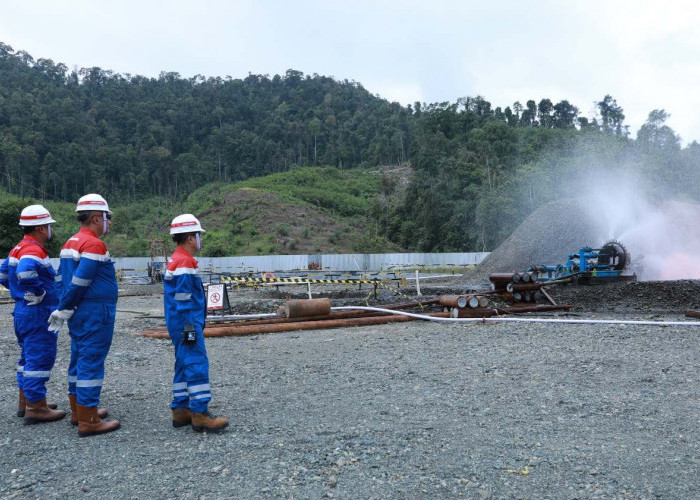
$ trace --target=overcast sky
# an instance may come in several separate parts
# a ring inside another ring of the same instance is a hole
[[[195,75],[245,77],[249,72],[273,75],[291,69],[357,81],[373,93],[399,103],[454,101],[460,97],[482,95],[495,107],[547,97],[554,102],[566,99],[579,108],[583,116],[594,116],[594,102],[610,93],[624,109],[633,138],[651,110],[663,108],[672,115],[668,123],[682,138],[684,144],[700,138],[700,2],[676,0],[651,1],[637,0],[507,0],[353,1],[123,0],[114,1],[44,0],[0,0],[0,41],[37,58],[49,58],[72,67],[97,66],[117,72],[156,76],[162,71],[175,71],[186,77]]]

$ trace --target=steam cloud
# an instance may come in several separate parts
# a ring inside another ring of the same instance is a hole
[[[593,194],[589,195],[591,212],[587,215],[597,222],[600,228],[600,243],[613,239],[620,241],[629,251],[632,261],[632,269],[636,271],[639,280],[645,281],[687,279],[700,279],[700,205],[670,200],[652,200],[641,187],[641,183],[626,176],[621,176],[609,183],[605,183],[608,187],[598,187]]]

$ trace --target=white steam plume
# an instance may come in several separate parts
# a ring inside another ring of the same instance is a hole
[[[588,215],[600,227],[600,241],[590,245],[596,245],[614,239],[622,243],[630,253],[633,267],[641,280],[700,279],[700,205],[670,200],[653,200],[644,193],[640,183],[632,175],[620,173],[612,176],[608,175],[593,178],[606,179],[590,190],[586,206],[590,208]]]

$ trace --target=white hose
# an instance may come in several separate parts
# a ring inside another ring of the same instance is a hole
[[[391,314],[407,316],[419,319],[438,322],[459,322],[466,323],[489,322],[512,322],[516,323],[521,322],[534,323],[603,324],[619,325],[623,324],[630,325],[663,326],[700,326],[700,322],[692,321],[647,321],[625,320],[595,320],[575,319],[559,318],[555,319],[549,318],[519,318],[507,317],[465,318],[444,318],[380,308],[360,306],[343,306],[341,307],[332,307],[331,310],[360,310],[373,311]]]
[[[279,317],[278,314],[271,313],[269,314],[254,314],[232,315],[210,315],[206,317],[206,321],[219,320],[239,320],[260,319],[264,319],[274,317]]]

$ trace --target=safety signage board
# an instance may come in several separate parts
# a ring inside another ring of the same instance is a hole
[[[207,311],[225,310],[229,310],[229,302],[226,288],[226,284],[210,284],[207,288]]]

